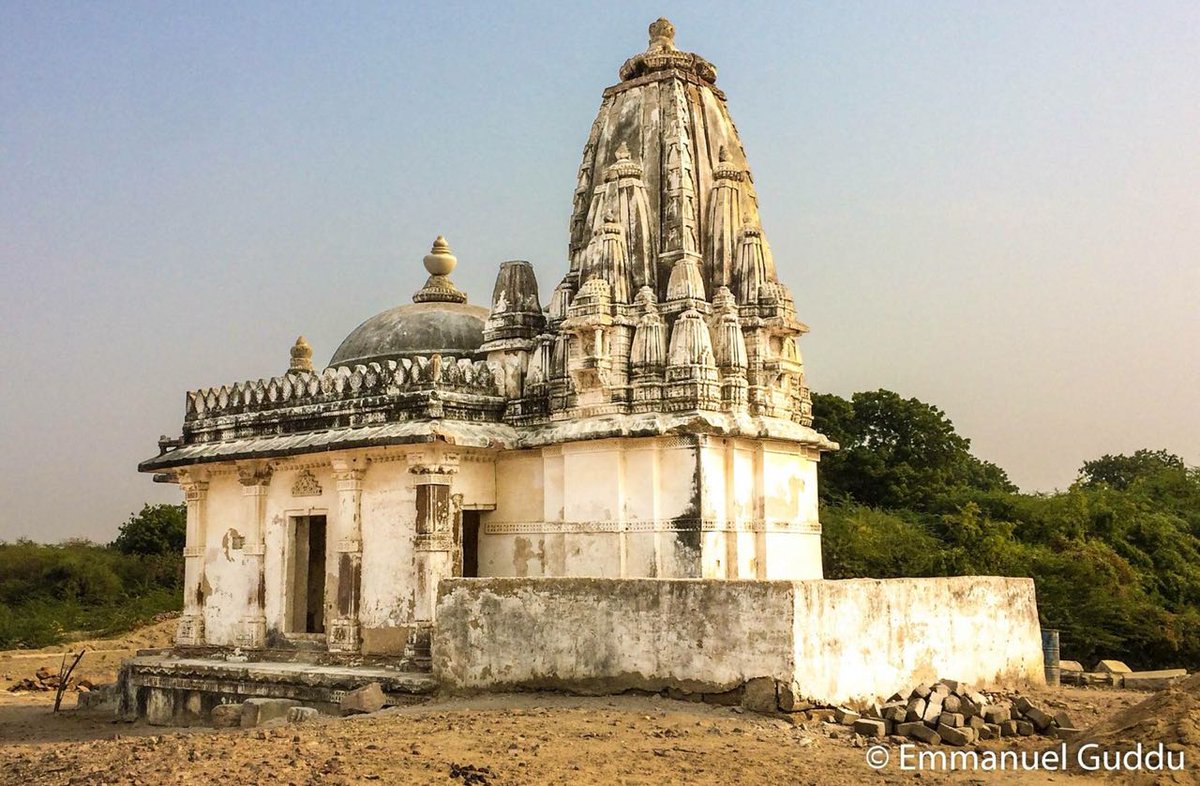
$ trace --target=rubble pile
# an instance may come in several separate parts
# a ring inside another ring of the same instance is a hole
[[[962,746],[986,740],[1020,736],[1042,735],[1068,739],[1079,732],[1065,712],[1051,714],[1021,696],[983,693],[952,680],[942,680],[931,684],[916,687],[906,694],[896,693],[883,705],[872,704],[860,712],[846,707],[808,711],[811,717],[852,728],[853,733],[868,738],[893,738],[893,742],[915,740],[932,745],[943,744]]]
[[[32,678],[22,678],[15,681],[7,690],[12,693],[23,692],[44,692],[57,690],[62,682],[59,674],[51,671],[45,667],[37,669]],[[70,678],[67,682],[66,689],[84,693],[94,690],[95,686],[90,680]]]

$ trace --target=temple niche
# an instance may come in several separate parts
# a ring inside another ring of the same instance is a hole
[[[427,278],[409,302],[373,316],[352,331],[323,368],[313,366],[313,348],[300,337],[279,376],[188,392],[181,438],[162,439],[159,453],[140,468],[181,487],[187,500],[186,593],[177,642],[180,648],[297,649],[393,657],[415,668],[426,666],[439,582],[450,577],[817,579],[822,577],[816,470],[821,452],[836,447],[814,429],[799,340],[805,332],[762,225],[751,170],[711,62],[677,48],[669,21],[651,24],[649,48],[621,66],[619,83],[605,90],[576,174],[565,271],[543,305],[534,268],[526,261],[502,262],[489,305],[474,306],[451,279],[458,260],[441,236],[423,259]]]

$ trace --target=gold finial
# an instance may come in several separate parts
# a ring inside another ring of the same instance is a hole
[[[446,302],[465,303],[467,298],[450,280],[448,276],[456,268],[457,260],[444,236],[439,235],[434,242],[430,251],[423,259],[424,266],[430,275],[423,288],[413,295],[414,302]]]
[[[312,347],[301,334],[297,339],[290,351],[290,356],[291,360],[289,372],[309,372],[313,371],[312,359],[313,353]]]
[[[649,26],[649,50],[654,51],[674,51],[676,48],[674,43],[675,29],[669,20],[664,17],[660,17]]]

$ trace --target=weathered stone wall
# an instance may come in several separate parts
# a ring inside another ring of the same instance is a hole
[[[732,581],[625,579],[499,579],[451,580],[442,582],[433,643],[433,667],[443,685],[452,689],[551,688],[587,693],[672,689],[695,693],[719,693],[735,689],[763,676],[790,687],[796,696],[827,703],[878,699],[923,680],[948,677],[990,688],[1043,681],[1039,628],[1032,580],[991,577],[959,578],[832,581]]]
[[[726,582],[694,580],[620,579],[510,579],[452,579],[442,582],[433,641],[433,671],[443,685],[454,689],[547,688],[589,693],[619,692],[631,688],[654,690],[672,687],[699,693],[728,691],[759,675],[788,681],[793,660],[792,584],[781,582]]]
[[[800,579],[821,578],[820,531],[817,517],[816,452],[793,443],[700,435],[587,440],[498,454],[496,466],[497,490],[495,510],[485,514],[479,543],[481,576],[550,577]]]

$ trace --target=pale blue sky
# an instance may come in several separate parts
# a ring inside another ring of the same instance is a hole
[[[1026,490],[1066,486],[1083,460],[1105,453],[1164,447],[1200,464],[1200,265],[1200,2],[1184,2],[566,3],[59,3],[0,1],[0,474],[0,538],[89,536],[106,541],[142,501],[178,500],[178,493],[135,473],[162,433],[179,434],[185,390],[281,373],[295,335],[305,333],[323,363],[346,333],[371,314],[407,300],[424,278],[419,260],[436,234],[445,233],[461,260],[455,278],[477,303],[485,301],[500,260],[533,260],[545,293],[563,273],[574,172],[601,94],[625,58],[645,47],[647,23],[662,13],[674,20],[678,44],[715,62],[755,174],[767,235],[811,333],[802,344],[813,388],[840,394],[884,386],[941,405],[982,456],[1000,464]]]

